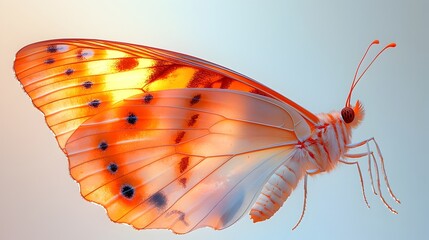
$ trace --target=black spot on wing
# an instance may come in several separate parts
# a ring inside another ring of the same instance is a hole
[[[89,106],[96,108],[99,107],[100,103],[101,104],[100,100],[96,99],[92,100],[89,104]]]
[[[167,203],[167,199],[165,195],[162,192],[158,192],[154,194],[149,198],[149,202],[159,209],[163,209],[166,205]]]
[[[128,199],[130,199],[134,196],[135,192],[134,186],[133,188],[131,185],[126,184],[121,187],[121,192],[122,196],[123,196]]]
[[[49,45],[47,48],[47,52],[49,53],[53,53],[57,52],[58,49],[56,45]]]
[[[107,168],[108,169],[111,174],[112,172],[112,174],[117,172],[118,168],[117,164],[115,163],[110,163]]]
[[[74,70],[70,68],[66,70],[65,73],[65,74],[69,76],[69,75],[73,74]]]
[[[201,97],[201,94],[198,94],[196,95],[191,99],[190,104],[192,105],[196,104],[200,101]]]
[[[90,81],[84,81],[86,82],[82,83],[82,86],[87,89],[91,88],[93,85],[94,84]]]
[[[145,95],[143,100],[145,104],[149,104],[152,100],[153,99],[153,95],[149,94],[148,94],[146,95]]]
[[[128,117],[127,118],[127,122],[130,124],[134,125],[137,121],[137,116],[133,113],[129,113]]]
[[[108,144],[107,143],[103,141],[103,142],[100,143],[98,147],[100,150],[104,151],[108,148]]]

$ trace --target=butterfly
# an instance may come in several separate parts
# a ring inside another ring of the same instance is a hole
[[[248,212],[254,222],[264,221],[274,215],[287,199],[300,181],[304,179],[304,203],[300,219],[294,228],[300,223],[304,215],[307,196],[307,177],[334,170],[339,163],[357,166],[364,198],[368,207],[359,162],[353,159],[367,157],[372,187],[374,192],[392,212],[397,213],[385,200],[380,189],[379,163],[388,190],[393,199],[399,203],[390,187],[379,147],[374,138],[351,144],[351,132],[364,118],[364,109],[359,101],[351,105],[352,92],[363,75],[382,52],[388,48],[395,47],[394,43],[386,45],[371,62],[358,78],[357,73],[371,46],[379,43],[377,39],[371,43],[359,64],[344,107],[341,111],[315,115],[286,97],[250,78],[216,64],[184,54],[145,46],[102,40],[78,39],[60,39],[40,42],[26,46],[17,53],[14,65],[16,76],[36,107],[43,113],[47,124],[56,137],[59,146],[68,157],[70,174],[79,183],[81,195],[87,200],[103,206],[112,221],[131,225],[138,229],[169,229],[176,233],[186,233],[205,226],[220,230],[230,226]],[[377,187],[374,187],[371,165],[375,166]],[[359,149],[360,153],[349,153],[349,149]],[[375,145],[375,154],[371,149]]]

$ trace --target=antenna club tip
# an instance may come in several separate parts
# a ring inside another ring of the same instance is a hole
[[[394,42],[391,43],[386,46],[388,47],[392,47],[392,48],[396,47],[396,43]]]
[[[378,41],[377,39],[373,41],[372,44],[379,44],[379,39]]]

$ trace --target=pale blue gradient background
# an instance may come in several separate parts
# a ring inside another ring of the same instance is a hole
[[[81,1],[12,1],[0,0],[0,132],[0,239],[233,239],[423,239],[427,237],[428,225],[428,129],[428,31],[428,1],[227,1]],[[27,44],[46,39],[71,37],[109,39],[153,46],[177,51],[204,58],[240,72],[268,85],[315,113],[342,108],[356,66],[368,43],[378,37],[382,43],[398,42],[398,47],[386,53],[372,68],[355,91],[354,99],[360,98],[365,105],[367,117],[354,136],[355,142],[375,135],[380,143],[393,188],[403,203],[398,206],[388,199],[399,212],[396,216],[390,213],[379,200],[368,192],[371,209],[366,208],[362,199],[358,176],[354,167],[342,166],[330,173],[309,180],[308,210],[301,226],[295,231],[290,230],[299,217],[302,204],[302,183],[285,205],[272,219],[255,225],[246,216],[230,228],[220,231],[201,229],[186,235],[175,235],[166,230],[152,230],[136,231],[127,226],[110,222],[103,209],[87,202],[80,197],[77,186],[69,176],[66,158],[58,147],[40,112],[35,109],[15,78],[12,68],[15,52]]]

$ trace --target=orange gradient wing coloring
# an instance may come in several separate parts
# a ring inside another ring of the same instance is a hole
[[[91,117],[111,107],[116,103],[131,96],[149,91],[183,88],[215,88],[235,90],[254,93],[277,99],[293,107],[304,116],[306,121],[313,124],[318,121],[316,116],[275,91],[249,78],[220,66],[194,57],[178,53],[144,46],[100,40],[70,39],[60,39],[34,43],[23,48],[17,54],[14,66],[17,77],[37,108],[44,113],[48,125],[56,137],[60,147],[65,151],[66,142],[74,131],[84,122]]]
[[[303,116],[292,107],[277,100],[263,96],[244,92],[216,89],[175,89],[144,93],[133,96],[117,103],[83,123],[72,135],[66,145],[71,175],[80,185],[81,193],[83,197],[104,207],[112,221],[129,224],[138,229],[147,228],[167,228],[177,233],[185,233],[204,226],[220,229],[230,226],[246,213],[259,195],[263,186],[279,166],[288,160],[298,141],[299,135],[309,135],[309,127],[305,122]]]

